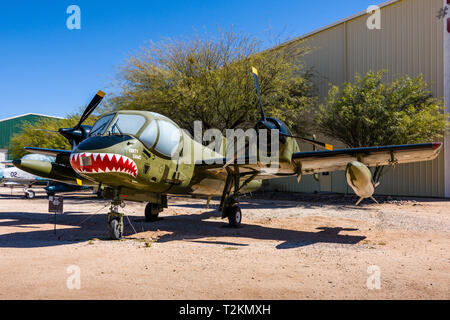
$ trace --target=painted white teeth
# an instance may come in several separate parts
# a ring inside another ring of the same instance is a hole
[[[98,153],[91,153],[87,152],[85,153],[75,153],[71,154],[69,158],[71,163],[75,164],[80,167],[77,171],[84,173],[94,173],[92,174],[101,173],[105,173],[114,172],[128,174],[136,177],[138,169],[136,163],[131,159],[126,156],[118,154]],[[82,166],[81,160],[85,157],[91,157],[94,162],[107,162],[109,164],[115,167],[105,167],[105,169],[100,168],[94,163],[93,164],[97,168],[86,168]]]

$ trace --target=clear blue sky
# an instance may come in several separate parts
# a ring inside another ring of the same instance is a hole
[[[294,38],[365,9],[370,5],[380,3],[375,0],[348,0],[344,1],[328,0],[202,0],[179,1],[175,0],[117,1],[95,0],[35,0],[2,1],[0,9],[0,119],[31,112],[60,116],[65,116],[88,103],[98,89],[110,92],[119,69],[126,57],[135,52],[149,40],[157,41],[165,37],[189,36],[198,31],[215,32],[218,26],[223,29],[234,28],[266,41],[268,28],[276,33],[283,32],[284,38]],[[71,3],[81,7],[81,30],[68,30],[66,26],[67,8]]]

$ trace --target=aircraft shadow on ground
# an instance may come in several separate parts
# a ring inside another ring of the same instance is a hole
[[[278,209],[297,208],[298,210],[309,209],[313,209],[328,208],[332,207],[333,209],[343,211],[347,210],[368,211],[375,209],[373,206],[356,206],[353,204],[330,204],[320,203],[304,202],[282,201],[271,200],[265,201],[250,199],[251,200],[242,200],[239,204],[242,210],[251,209],[267,209],[269,210],[274,209]],[[174,203],[173,206],[176,207],[208,210],[205,204],[201,203]],[[219,208],[219,204],[216,202],[210,204],[209,209],[217,210]]]
[[[139,238],[139,233],[151,231],[162,231],[167,233],[159,238],[158,242],[162,243],[179,240],[190,241],[207,245],[225,245],[246,246],[248,243],[242,243],[242,239],[267,240],[283,242],[275,247],[279,249],[290,249],[307,246],[319,243],[342,244],[356,244],[365,239],[365,236],[357,235],[341,235],[340,231],[358,231],[357,229],[329,228],[318,226],[317,232],[310,232],[275,228],[257,225],[249,225],[244,223],[242,227],[238,229],[229,228],[226,220],[221,220],[216,210],[204,212],[200,215],[192,214],[182,214],[174,216],[167,216],[155,222],[145,223],[142,216],[131,215],[124,219],[125,227],[125,236],[133,236]],[[106,227],[106,214],[79,214],[73,215],[68,213],[56,215],[57,226],[56,235],[50,226],[54,223],[55,215],[46,213],[16,212],[1,212],[0,217],[0,227],[9,227],[35,229],[44,224],[50,227],[46,230],[29,230],[21,232],[14,232],[0,235],[0,248],[24,248],[47,247],[85,242],[95,238],[103,240],[108,239]],[[223,241],[219,238],[240,238],[240,242]],[[206,241],[205,239],[212,239],[212,241]],[[137,234],[133,233],[135,228]],[[209,219],[215,217],[218,219]]]

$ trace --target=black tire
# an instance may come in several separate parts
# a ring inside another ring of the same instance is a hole
[[[35,192],[30,190],[26,192],[26,198],[29,199],[34,199],[35,197]]]
[[[228,209],[227,212],[228,219],[230,227],[234,228],[238,228],[241,226],[242,216],[241,208],[237,205],[234,205]]]
[[[159,215],[160,209],[159,205],[151,203],[148,203],[145,208],[145,221],[150,222],[155,221],[157,220]]]
[[[108,226],[110,238],[113,240],[119,240],[122,238],[123,232],[123,224],[121,225],[119,220],[118,218],[114,218],[109,222]]]

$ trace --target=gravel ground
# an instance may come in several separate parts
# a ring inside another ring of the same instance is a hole
[[[54,230],[54,215],[48,212],[48,201],[40,191],[36,200],[21,199],[18,189],[11,195],[9,189],[0,188],[0,299],[450,299],[450,201],[435,199],[402,199],[382,198],[380,206],[367,201],[355,208],[353,197],[274,194],[259,194],[241,200],[244,217],[242,229],[232,229],[216,214],[217,201],[213,201],[210,209],[206,209],[204,199],[171,198],[159,221],[151,223],[143,222],[144,204],[128,203],[123,212],[127,214],[125,229],[126,237],[121,241],[107,241],[106,218],[109,202],[96,199],[88,193],[66,194],[64,201],[65,213],[56,215],[56,234]],[[72,281],[79,271],[80,282]],[[79,283],[79,289],[70,285]]]

